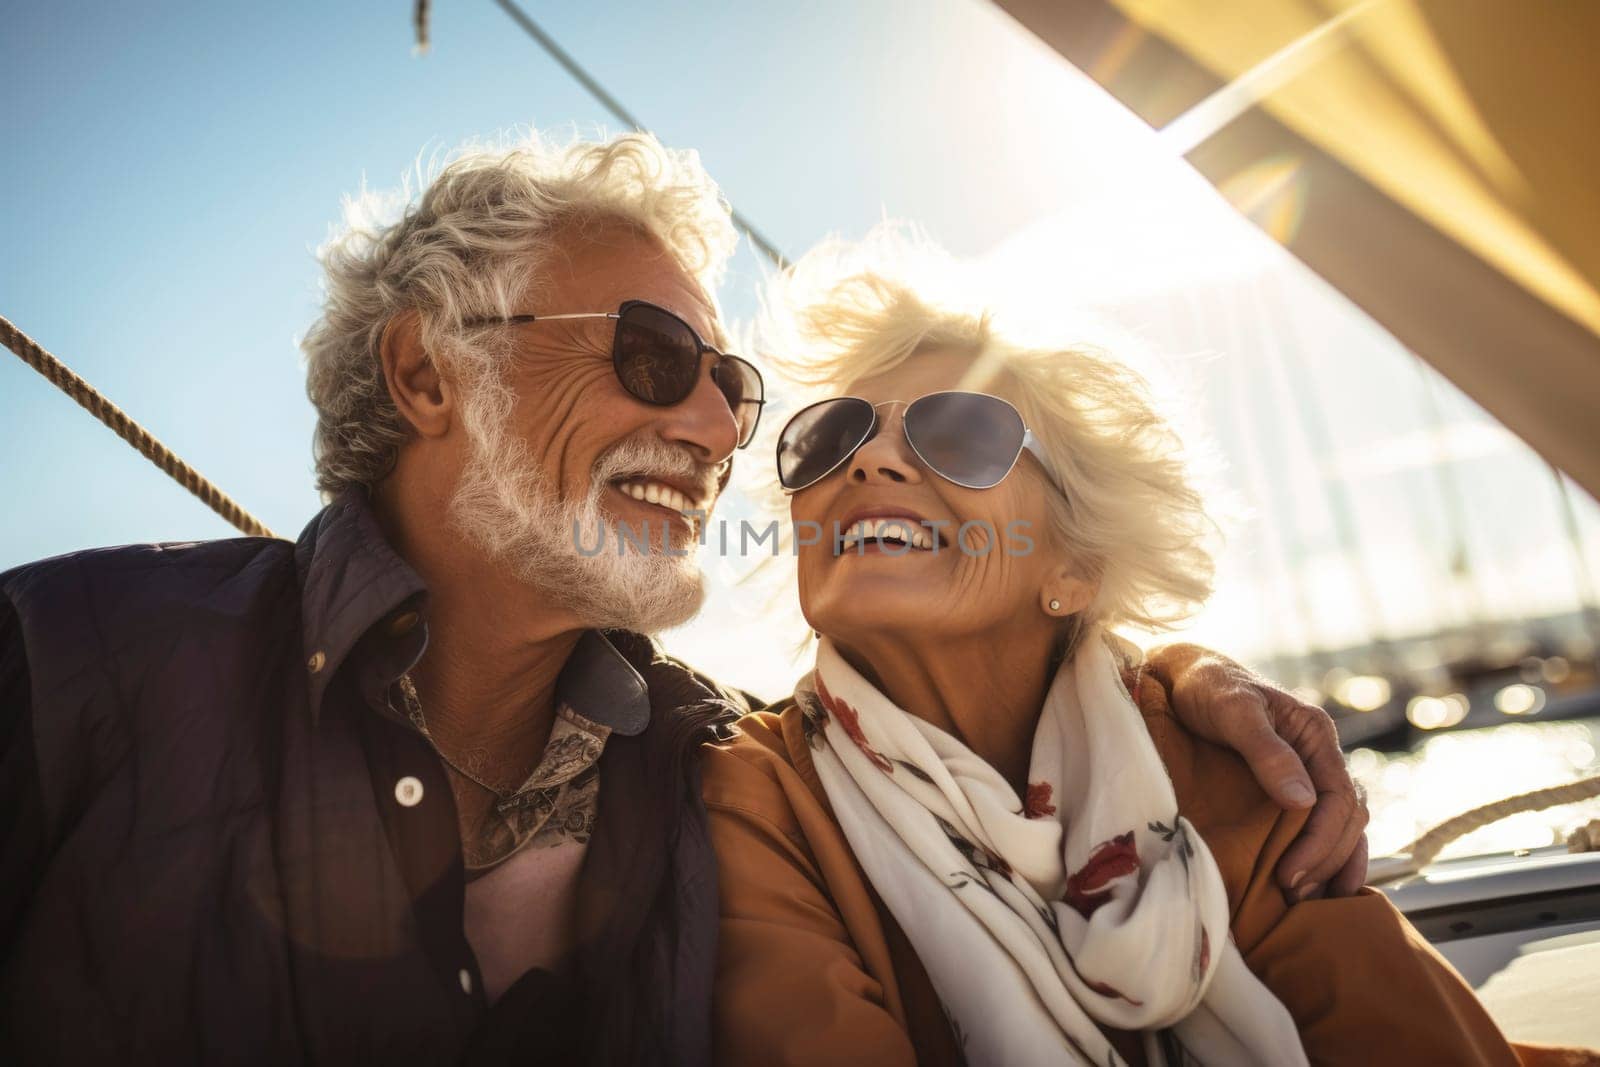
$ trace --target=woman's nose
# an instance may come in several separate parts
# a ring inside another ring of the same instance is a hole
[[[855,452],[850,461],[849,480],[856,484],[889,483],[920,483],[922,479],[920,464],[905,438],[902,419],[897,412],[881,413],[878,431]]]

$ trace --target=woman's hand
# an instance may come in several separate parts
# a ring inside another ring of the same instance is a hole
[[[1300,835],[1283,856],[1275,873],[1290,900],[1352,895],[1366,879],[1368,854],[1364,831],[1369,818],[1365,802],[1348,773],[1332,719],[1322,708],[1304,703],[1234,661],[1197,645],[1171,644],[1148,652],[1146,666],[1168,690],[1174,711],[1184,726],[1200,737],[1238,752],[1269,796],[1285,809],[1313,809]]]

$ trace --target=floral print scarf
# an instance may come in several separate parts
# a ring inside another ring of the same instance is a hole
[[[815,668],[797,688],[818,775],[857,860],[913,944],[943,1003],[970,1064],[1122,1064],[1099,1026],[1142,1032],[1150,1064],[1306,1064],[1294,1022],[1277,998],[1248,971],[1229,934],[1229,909],[1220,872],[1205,843],[1178,811],[1173,787],[1120,674],[1132,648],[1095,629],[1053,679],[1035,735],[1025,799],[960,741],[899,709],[845,661],[826,637],[820,641]]]

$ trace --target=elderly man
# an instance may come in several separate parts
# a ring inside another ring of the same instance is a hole
[[[726,206],[694,157],[633,134],[609,141],[462,154],[393,226],[356,221],[326,252],[327,307],[304,343],[317,424],[317,482],[330,501],[295,543],[256,539],[84,551],[0,574],[0,941],[0,1059],[10,1062],[444,1063],[462,1061],[704,1062],[715,946],[715,869],[698,792],[697,748],[746,706],[743,698],[667,657],[645,636],[691,618],[703,597],[692,511],[710,508],[759,416],[763,386],[753,367],[726,354],[713,291],[735,241]],[[1344,889],[1364,871],[1359,812],[1326,717],[1257,682],[1231,663],[1180,645],[1157,658],[1196,729],[1240,749],[1284,804],[1309,805],[1311,780],[1326,796],[1284,879],[1299,893]],[[574,536],[622,521],[650,530],[649,551],[585,553]]]

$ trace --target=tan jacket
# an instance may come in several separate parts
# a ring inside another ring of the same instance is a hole
[[[703,788],[718,860],[721,921],[712,1036],[717,1063],[887,1067],[960,1064],[961,1055],[929,979],[901,930],[873,892],[832,815],[803,738],[800,712],[791,700],[742,719],[740,737],[707,751]],[[1248,965],[1283,1002],[1299,1026],[1312,1064],[1473,1064],[1516,1065],[1520,1060],[1461,978],[1376,890],[1350,898],[1286,905],[1272,872],[1304,821],[1304,812],[1283,813],[1265,796],[1239,757],[1188,734],[1171,714],[1162,687],[1147,682],[1139,687],[1145,722],[1174,783],[1180,807],[1210,845],[1228,890],[1233,935]],[[1130,1063],[1144,1063],[1136,1037],[1107,1032]],[[1545,1062],[1590,1062],[1562,1057]]]

